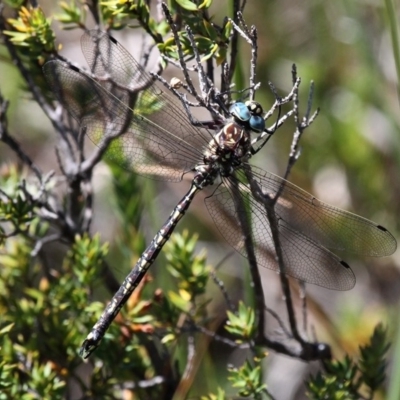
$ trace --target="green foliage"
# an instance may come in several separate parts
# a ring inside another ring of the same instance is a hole
[[[227,312],[228,320],[225,329],[232,334],[241,338],[247,341],[252,338],[255,331],[255,312],[253,308],[249,307],[246,308],[245,304],[240,300],[239,305],[238,314],[229,311]]]
[[[109,164],[113,177],[113,189],[114,195],[113,199],[115,203],[114,211],[119,218],[121,222],[129,220],[129,224],[121,224],[122,232],[119,242],[122,251],[133,251],[133,254],[140,255],[145,248],[145,244],[143,236],[139,233],[139,228],[143,209],[145,205],[150,198],[151,194],[142,183],[140,178],[128,171],[123,169],[111,162]],[[120,147],[121,143],[117,139],[114,146]],[[132,193],[142,193],[144,196],[133,196]]]
[[[33,238],[39,238],[44,236],[48,229],[48,223],[42,220],[37,214],[38,207],[40,203],[40,199],[37,195],[39,190],[35,185],[30,185],[26,183],[17,168],[11,166],[8,168],[2,168],[0,175],[0,185],[1,189],[0,196],[0,231],[0,243],[8,237],[14,236],[20,234]]]
[[[230,375],[228,379],[232,382],[233,387],[238,388],[240,396],[249,397],[256,400],[260,400],[266,392],[266,386],[263,382],[263,378],[262,367],[261,362],[263,357],[257,357],[252,360],[251,363],[248,359],[240,368],[229,368]]]
[[[63,1],[60,3],[63,13],[55,16],[55,20],[56,19],[63,24],[63,28],[67,30],[71,29],[75,29],[79,27],[83,27],[86,19],[86,9],[80,5],[78,5],[76,1],[73,0],[68,3]]]
[[[100,236],[97,234],[92,237],[85,233],[83,236],[77,235],[74,243],[65,258],[67,269],[71,269],[82,284],[90,286],[98,277],[101,266],[108,252],[108,243],[102,245],[100,241]]]
[[[25,0],[5,0],[5,3],[9,5],[13,8],[17,9],[21,7],[25,2]]]
[[[232,25],[230,21],[226,21],[223,27],[218,27],[205,19],[191,18],[189,25],[194,34],[196,47],[197,47],[200,55],[202,55],[201,61],[205,61],[211,58],[214,58],[219,66],[225,59],[231,33]],[[177,47],[174,38],[171,37],[162,43],[158,44],[158,48],[161,53],[173,59],[178,60],[179,56]],[[187,61],[193,59],[194,55],[192,45],[185,30],[181,30],[178,34],[183,53]]]
[[[11,393],[18,398],[64,398],[66,371],[72,371],[77,362],[76,348],[80,342],[84,325],[77,317],[88,302],[87,285],[76,279],[76,270],[84,265],[88,269],[89,275],[93,264],[97,264],[99,255],[96,254],[97,238],[91,246],[88,238],[77,238],[61,271],[51,268],[46,276],[43,272],[43,265],[33,260],[31,256],[32,248],[20,236],[7,241],[7,248],[3,249],[0,259],[2,271],[0,306],[3,316],[1,323],[2,329],[2,380],[5,393],[12,399]],[[81,265],[73,266],[67,261],[81,261]],[[36,393],[36,397],[26,397],[32,392]],[[81,276],[85,277],[85,271],[81,271]],[[84,249],[90,250],[83,254]],[[98,250],[103,252],[104,247]]]
[[[355,380],[357,371],[357,366],[353,364],[352,360],[348,357],[346,357],[342,362],[336,361],[330,362],[328,367],[330,372],[326,374],[319,372],[316,376],[311,378],[307,385],[309,392],[309,397],[312,399],[324,399],[326,398],[338,400],[345,399],[351,400],[352,399],[358,399],[357,391],[359,390],[360,382]]]
[[[360,346],[360,355],[359,368],[363,382],[367,385],[372,392],[376,391],[383,383],[385,379],[387,362],[386,359],[386,354],[390,346],[387,336],[388,336],[387,329],[381,324],[376,326],[369,344],[365,346]]]
[[[54,43],[55,37],[50,25],[50,21],[44,14],[40,7],[32,8],[21,7],[19,10],[19,19],[9,19],[8,21],[14,29],[13,31],[4,31],[4,33],[10,36],[13,43],[17,46],[23,48],[23,52],[29,60],[37,59],[41,63],[45,60],[43,53],[49,53],[54,51]]]
[[[182,234],[175,234],[171,240],[166,243],[165,248],[166,256],[168,263],[167,268],[171,275],[178,280],[180,293],[187,292],[184,296],[192,300],[196,297],[205,293],[205,289],[209,278],[210,268],[206,264],[206,256],[205,251],[197,255],[194,255],[195,248],[198,238],[196,234],[189,238],[189,233],[186,229]]]
[[[197,47],[204,61],[212,57],[216,60],[218,65],[222,63],[225,59],[232,27],[230,22],[225,22],[223,27],[219,27],[214,23],[204,14],[211,5],[212,0],[205,0],[202,2],[194,2],[187,0],[182,0],[176,1],[172,0],[167,3],[173,17],[179,15],[181,20],[184,20],[190,27],[194,35]],[[170,27],[164,20],[160,21],[156,20],[152,17],[150,8],[148,2],[141,0],[134,1],[122,0],[113,0],[111,1],[102,1],[102,6],[103,20],[113,29],[120,29],[128,24],[128,20],[134,20],[149,33],[157,45],[160,52],[166,56],[178,61],[178,52],[174,37],[164,38],[170,31]],[[188,38],[185,30],[179,27],[178,34],[184,55],[190,60],[194,57],[193,47]]]
[[[14,324],[10,324],[0,329],[0,347],[2,354],[2,358],[0,362],[0,400],[17,399],[27,400],[52,398],[50,399],[63,399],[65,390],[66,382],[60,378],[51,361],[41,363],[37,361],[38,353],[33,351],[29,352],[17,351],[23,346],[17,346],[13,344],[10,335],[13,335]],[[31,363],[29,367],[21,361],[22,357]]]
[[[218,388],[217,393],[216,395],[212,394],[210,394],[206,396],[201,396],[201,400],[224,400],[226,399],[226,395],[224,391],[220,388]]]
[[[204,295],[207,283],[209,278],[210,268],[206,263],[206,256],[205,252],[195,255],[195,249],[197,242],[197,235],[190,236],[188,231],[185,231],[181,234],[177,233],[171,236],[170,240],[165,244],[164,251],[167,261],[167,269],[170,274],[176,281],[177,289],[168,291],[168,299],[172,307],[187,315],[193,322],[201,325],[206,314],[206,306],[210,301],[199,296]],[[171,332],[164,338],[164,342],[170,341],[174,338],[174,334]]]
[[[150,8],[148,2],[141,0],[137,0],[133,1],[129,0],[110,0],[101,2],[101,9],[104,22],[112,29],[121,29],[128,25],[129,20],[135,20],[155,41],[157,43],[163,40],[162,36],[166,34],[168,27],[164,20],[160,23],[151,16]]]
[[[334,361],[326,362],[326,373],[318,372],[315,376],[311,376],[307,383],[309,398],[313,399],[352,400],[350,399],[358,400],[361,396],[360,391],[368,391],[368,398],[372,399],[375,391],[382,385],[385,378],[386,361],[385,356],[390,345],[387,336],[387,330],[379,323],[375,329],[368,345],[360,346],[360,357],[358,362],[347,356],[341,361]]]
[[[237,368],[233,367],[229,368],[229,375],[228,379],[232,382],[232,386],[239,390],[239,396],[248,397],[256,399],[261,399],[268,394],[266,385],[264,384],[262,362],[266,355],[262,348],[256,346],[252,349],[255,355],[252,360],[246,360],[242,366]],[[225,328],[228,332],[237,337],[236,341],[239,343],[250,343],[256,330],[255,321],[255,314],[254,309],[250,307],[246,307],[244,303],[240,300],[237,314],[227,310],[227,315],[228,319]]]

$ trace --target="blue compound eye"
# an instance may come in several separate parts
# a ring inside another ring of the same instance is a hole
[[[249,121],[251,117],[251,114],[248,108],[245,103],[239,102],[235,102],[229,109],[230,114],[241,121]]]
[[[238,102],[234,103],[230,108],[229,111],[233,117],[240,121],[244,122],[248,122],[248,126],[255,132],[259,133],[265,131],[265,122],[262,116],[263,110],[261,106],[258,102],[252,101],[247,101],[246,103]]]
[[[254,131],[257,132],[263,132],[265,129],[265,121],[261,116],[257,115],[252,115],[254,116],[251,116],[249,123],[250,128]]]

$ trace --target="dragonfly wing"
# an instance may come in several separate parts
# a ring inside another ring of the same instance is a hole
[[[386,256],[391,254],[396,250],[397,244],[395,238],[383,227],[367,219],[344,210],[332,206],[321,201],[297,186],[273,174],[255,167],[251,167],[253,178],[264,195],[273,196],[280,192],[279,200],[275,206],[275,210],[280,219],[286,223],[292,229],[308,237],[314,241],[330,249],[345,251],[364,256]]]
[[[85,32],[81,39],[82,50],[89,65],[93,75],[97,77],[100,84],[111,81],[117,86],[120,91],[122,87],[139,94],[134,104],[129,105],[134,111],[135,115],[140,115],[159,127],[169,130],[170,140],[185,154],[184,158],[187,159],[193,149],[200,151],[207,146],[213,135],[206,130],[194,128],[182,106],[166,87],[149,74],[121,44],[107,33],[95,30]],[[196,159],[189,162],[192,166],[198,162],[201,156],[197,155]],[[143,125],[143,121],[138,119],[138,125]],[[154,149],[148,148],[154,156]],[[105,88],[110,91],[109,87]],[[183,162],[180,160],[179,165]]]
[[[179,181],[183,173],[188,171],[201,159],[202,147],[209,141],[205,134],[188,123],[186,115],[181,110],[177,111],[169,106],[163,108],[163,92],[159,92],[157,97],[153,88],[138,92],[126,90],[112,81],[99,81],[80,70],[62,61],[50,61],[44,65],[44,73],[49,84],[58,98],[69,112],[86,131],[86,133],[95,145],[101,146],[103,141],[112,142],[105,155],[109,159],[126,168],[133,169],[142,174],[149,174],[164,180]],[[197,138],[196,146],[186,140],[188,136]],[[161,162],[164,166],[157,165]]]
[[[220,185],[211,197],[206,198],[206,206],[221,233],[230,245],[246,258],[248,256],[245,244],[245,236],[251,237],[252,245],[258,265],[274,270],[279,272],[279,268],[276,258],[276,253],[271,231],[264,207],[253,198],[240,181],[232,177],[224,181],[226,185]],[[355,275],[347,264],[328,250],[302,234],[294,230],[284,221],[278,220],[280,246],[286,274],[299,280],[331,289],[338,290],[349,290],[355,285]],[[240,215],[248,214],[250,225],[247,233],[241,222]],[[238,206],[238,196],[242,203]],[[243,210],[239,211],[241,206]]]
[[[96,30],[90,30],[83,34],[81,40],[81,48],[89,66],[92,74],[98,77],[107,77],[119,85],[133,90],[151,86],[155,79],[148,73],[144,69],[126,49],[116,40],[104,32]]]

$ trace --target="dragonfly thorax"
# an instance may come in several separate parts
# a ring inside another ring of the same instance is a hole
[[[249,154],[250,140],[250,136],[247,130],[237,122],[232,121],[226,124],[213,138],[210,142],[204,154],[204,167],[209,170],[215,170],[217,174],[224,176],[230,175],[233,169],[239,165]]]

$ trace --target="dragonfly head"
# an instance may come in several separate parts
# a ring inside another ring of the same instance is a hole
[[[241,102],[237,102],[232,105],[229,110],[230,113],[238,123],[244,124],[248,126],[248,128],[257,133],[262,133],[265,129],[265,122],[262,116],[263,112],[262,106],[258,102],[254,101],[246,101],[245,103]]]

